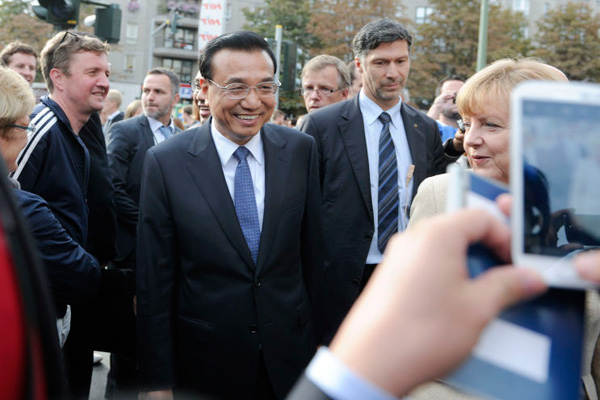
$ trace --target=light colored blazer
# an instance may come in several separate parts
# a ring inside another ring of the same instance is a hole
[[[446,209],[447,194],[449,179],[449,174],[442,174],[427,178],[422,182],[414,199],[411,205],[408,229],[411,229],[415,226],[422,220],[428,217],[439,214],[444,213]]]

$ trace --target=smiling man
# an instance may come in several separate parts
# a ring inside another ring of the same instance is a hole
[[[21,75],[28,83],[31,86],[35,79],[37,62],[37,55],[34,49],[29,45],[19,42],[12,42],[5,46],[0,55],[0,60],[3,64]]]
[[[200,59],[201,89],[208,99],[212,116],[206,124],[187,131],[148,150],[142,179],[137,249],[138,344],[140,387],[151,398],[172,398],[174,391],[221,399],[282,399],[309,361],[319,342],[322,276],[320,214],[316,143],[310,136],[285,127],[267,123],[274,111],[275,95],[279,85],[275,77],[276,65],[274,54],[264,39],[253,32],[234,32],[216,38],[207,44]]]
[[[353,47],[357,69],[362,76],[363,87],[356,97],[308,114],[300,128],[316,139],[320,155],[320,173],[323,204],[323,222],[327,259],[326,306],[326,340],[331,338],[350,307],[366,283],[377,264],[381,262],[387,241],[394,233],[405,229],[411,200],[420,184],[426,177],[444,172],[446,165],[457,158],[453,148],[448,150],[452,157],[445,156],[436,122],[401,101],[401,93],[409,76],[411,36],[401,24],[388,18],[366,24],[357,34],[353,41]]]
[[[62,31],[48,41],[41,53],[40,62],[43,76],[50,93],[49,97],[43,97],[31,116],[31,122],[36,126],[18,160],[18,167],[13,176],[20,182],[22,189],[37,194],[47,201],[55,215],[72,239],[97,258],[103,267],[114,255],[115,218],[104,138],[98,113],[103,107],[109,88],[108,45],[93,36],[73,31]],[[93,355],[90,336],[92,313],[87,304],[72,305],[71,330],[64,348],[70,390],[73,398],[87,398],[90,387]]]

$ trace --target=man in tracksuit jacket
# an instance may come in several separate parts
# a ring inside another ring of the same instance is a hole
[[[108,45],[90,35],[69,31],[60,32],[50,39],[42,51],[40,61],[43,75],[50,93],[49,98],[43,98],[32,114],[31,121],[38,128],[28,139],[28,143],[17,161],[19,167],[12,176],[20,182],[22,189],[37,194],[47,201],[53,213],[71,238],[94,256],[103,266],[114,256],[115,212],[111,185],[109,178],[105,144],[98,112],[102,109],[109,87]],[[74,398],[88,398],[93,358],[90,336],[93,314],[87,304],[72,306],[71,331],[64,348],[69,388]]]

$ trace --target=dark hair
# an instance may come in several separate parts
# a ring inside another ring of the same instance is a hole
[[[211,64],[213,56],[220,50],[225,49],[229,49],[249,52],[258,51],[266,51],[273,63],[274,73],[277,69],[277,64],[275,56],[272,50],[265,39],[256,33],[248,31],[237,31],[218,36],[207,43],[199,59],[199,71],[202,77],[208,80],[213,78]]]
[[[407,41],[409,52],[412,42],[412,38],[403,25],[396,21],[386,18],[371,22],[362,27],[353,40],[353,50],[355,57],[362,59],[366,55],[368,51],[376,48],[383,43],[392,43],[401,40]]]
[[[458,75],[449,75],[451,76],[447,76],[441,80],[438,84],[436,88],[435,95],[436,97],[440,95],[441,93],[441,89],[444,83],[448,81],[459,81],[464,83],[465,81],[466,80],[462,77]]]
[[[0,54],[0,61],[7,67],[13,54],[21,53],[31,55],[35,57],[37,63],[37,54],[34,49],[30,46],[26,44],[19,42],[12,42],[6,45]]]
[[[178,76],[171,70],[161,67],[157,67],[150,70],[147,74],[147,76],[152,75],[166,75],[169,79],[171,83],[171,88],[173,97],[179,92],[180,80]]]

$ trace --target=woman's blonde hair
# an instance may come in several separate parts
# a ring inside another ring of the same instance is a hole
[[[490,104],[509,110],[510,94],[516,85],[525,81],[534,80],[567,81],[566,76],[558,69],[549,65],[538,59],[533,58],[513,59],[506,58],[498,60],[487,66],[468,79],[458,93],[456,101],[459,114],[464,117],[475,115]]]
[[[35,106],[35,98],[29,85],[24,78],[14,71],[6,67],[0,67],[0,137],[7,139],[6,135],[13,130],[10,125],[15,123],[18,119],[30,114]]]

